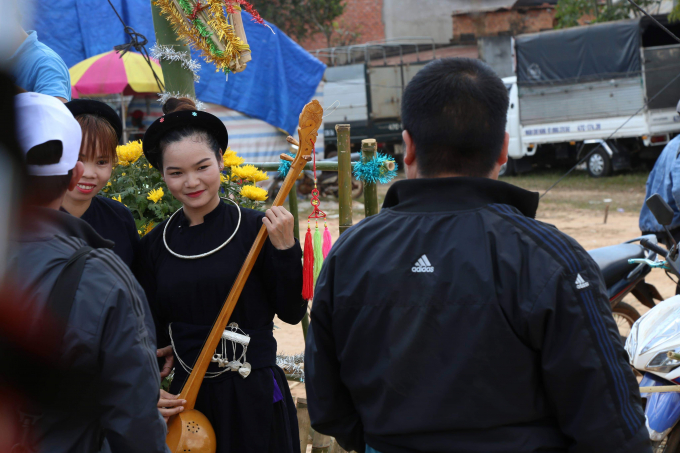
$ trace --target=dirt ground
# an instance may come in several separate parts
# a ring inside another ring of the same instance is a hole
[[[640,235],[638,225],[639,211],[644,199],[646,174],[635,174],[604,180],[583,179],[586,176],[578,176],[553,190],[541,201],[537,215],[538,219],[557,226],[560,230],[574,238],[587,250],[621,243]],[[290,354],[304,352],[304,342],[301,325],[287,325],[279,320],[275,320],[276,328],[274,334],[278,343],[278,351]],[[528,189],[543,192],[556,178],[552,174],[528,177],[507,178],[506,181]],[[664,298],[672,296],[675,291],[675,284],[660,270],[653,270],[647,281],[656,286]],[[328,226],[335,241],[338,236],[337,201],[331,199],[322,202],[322,209],[329,213]],[[360,222],[363,217],[363,205],[360,200],[354,202],[353,209],[354,223]],[[304,208],[307,202],[300,199],[300,230],[302,235],[306,231],[307,223]],[[635,307],[642,314],[648,310],[632,296],[628,296],[625,301]],[[293,384],[292,392],[294,396],[304,396],[304,384]],[[604,223],[604,213],[607,203],[609,207],[607,223]],[[387,187],[381,185],[379,195],[384,197]]]

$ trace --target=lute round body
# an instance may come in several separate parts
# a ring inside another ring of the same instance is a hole
[[[216,437],[213,427],[205,416],[196,409],[185,411],[174,416],[169,420],[166,441],[169,448],[172,453],[182,453],[186,452],[199,453],[216,453]]]

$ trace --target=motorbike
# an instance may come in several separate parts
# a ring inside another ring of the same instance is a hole
[[[587,251],[598,265],[604,278],[613,315],[623,340],[627,337],[634,322],[640,318],[639,312],[631,305],[622,300],[631,293],[641,303],[651,309],[656,305],[655,300],[659,301],[663,300],[657,288],[645,281],[645,277],[653,270],[646,263],[632,264],[628,261],[632,259],[640,259],[656,261],[657,253],[643,246],[640,242],[658,245],[656,235],[647,235],[633,239],[621,244],[595,249]]]
[[[316,171],[317,182],[317,186],[320,196],[331,196],[338,197],[338,173],[335,171]],[[314,174],[313,170],[304,170],[301,175],[297,184],[296,189],[297,195],[303,197],[310,194],[314,187]],[[285,178],[279,173],[273,179],[268,189],[268,193],[269,199],[274,199],[279,189]],[[353,200],[360,197],[363,192],[363,183],[352,176],[352,183],[351,192]],[[350,153],[350,159],[354,162],[360,160],[360,153]],[[327,162],[337,162],[337,155],[328,157],[320,161]]]
[[[676,295],[659,303],[634,323],[626,341],[625,346],[632,367],[644,374],[640,386],[645,387],[668,386],[680,386],[680,296]],[[656,453],[675,453],[680,451],[680,393],[676,392],[650,393],[640,394],[646,401],[645,407],[646,425]],[[644,265],[650,268],[660,268],[680,279],[680,259],[678,247],[668,229],[673,217],[673,211],[659,195],[654,195],[645,202],[659,223],[664,226],[670,239],[671,248],[668,250],[650,241],[639,241],[643,247],[661,257],[663,261],[645,258],[629,258],[630,265]]]

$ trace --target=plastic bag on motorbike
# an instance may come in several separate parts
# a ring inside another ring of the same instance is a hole
[[[680,393],[676,392],[670,392],[666,393],[647,393],[640,395],[647,398],[647,403],[645,408],[646,426],[649,432],[651,440],[656,441],[660,441],[667,437],[670,432],[680,418]],[[646,372],[639,387],[667,385],[672,384]]]

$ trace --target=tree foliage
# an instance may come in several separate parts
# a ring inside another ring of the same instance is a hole
[[[668,19],[671,23],[680,21],[680,2],[674,6],[672,10],[668,16]]]
[[[555,18],[556,22],[555,28],[567,28],[581,25],[579,22],[584,16],[590,19],[586,23],[597,23],[606,22],[630,18],[639,15],[639,11],[626,0],[559,0],[557,5]],[[637,0],[636,3],[643,8],[656,4],[656,0]]]
[[[274,24],[289,36],[299,41],[319,33],[323,35],[326,41],[327,47],[351,44],[357,40],[359,34],[354,30],[338,22],[338,18],[342,15],[346,8],[345,0],[253,0],[252,2],[263,18]]]

